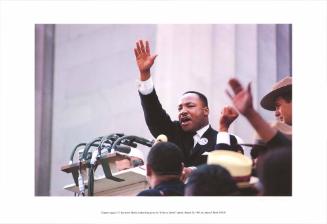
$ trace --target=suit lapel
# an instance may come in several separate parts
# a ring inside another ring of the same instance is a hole
[[[191,154],[192,158],[194,156],[198,156],[202,154],[206,151],[210,151],[214,150],[215,145],[216,143],[217,133],[213,128],[212,130],[211,125],[206,132],[202,135],[201,139],[207,138],[206,139],[209,141],[205,144],[202,144],[202,145],[198,142],[193,149]]]
[[[184,132],[182,137],[183,141],[182,140],[183,144],[184,154],[185,155],[187,159],[188,158],[191,156],[194,142],[193,141],[193,137],[194,133],[186,133]]]

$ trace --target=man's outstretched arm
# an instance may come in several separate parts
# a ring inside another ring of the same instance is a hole
[[[170,117],[165,111],[160,103],[153,84],[150,70],[154,63],[155,59],[158,55],[151,55],[150,48],[148,41],[143,41],[141,40],[136,43],[136,48],[134,48],[134,51],[138,68],[140,73],[140,83],[139,90],[141,101],[142,106],[145,118],[147,125],[152,135],[156,137],[161,134],[167,135],[170,142],[175,134],[175,126]]]

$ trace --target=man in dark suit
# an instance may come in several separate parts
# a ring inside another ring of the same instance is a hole
[[[146,122],[149,129],[153,136],[156,137],[161,134],[167,135],[169,141],[174,143],[180,147],[184,155],[184,162],[185,166],[197,166],[206,162],[206,156],[201,155],[206,152],[219,148],[234,150],[243,150],[237,143],[237,137],[230,135],[226,132],[230,124],[237,118],[238,114],[233,108],[227,108],[220,120],[220,123],[222,132],[218,132],[211,127],[208,119],[209,111],[207,99],[203,94],[195,91],[189,91],[183,94],[179,101],[178,110],[179,110],[178,121],[172,121],[170,117],[162,107],[157,96],[152,80],[150,70],[157,55],[151,55],[148,42],[138,41],[134,50],[138,67],[140,72],[140,81],[139,91]]]

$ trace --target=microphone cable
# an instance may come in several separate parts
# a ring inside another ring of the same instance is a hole
[[[91,147],[91,146],[95,146],[95,143],[101,141],[102,137],[98,137],[96,138],[92,141],[87,144],[86,143],[85,149],[84,149],[82,158],[85,160],[89,159],[87,157],[88,152]]]

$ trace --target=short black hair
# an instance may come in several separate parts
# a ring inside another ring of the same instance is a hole
[[[292,151],[290,147],[280,147],[271,149],[266,153],[258,158],[257,167],[257,172],[260,180],[263,185],[263,195],[272,196],[292,196]]]
[[[190,93],[192,93],[198,95],[200,99],[205,107],[208,107],[208,102],[207,97],[203,94],[199,92],[195,91],[188,91],[182,94],[184,95]]]
[[[226,169],[219,165],[209,165],[205,164],[200,166],[194,171],[191,174],[186,185],[185,191],[185,195],[191,196],[236,196],[240,195],[239,190],[234,180],[230,174]]]
[[[169,142],[159,142],[152,147],[148,155],[147,160],[147,164],[149,164],[156,175],[181,175],[182,170],[183,166],[183,155],[181,150],[176,144]]]

